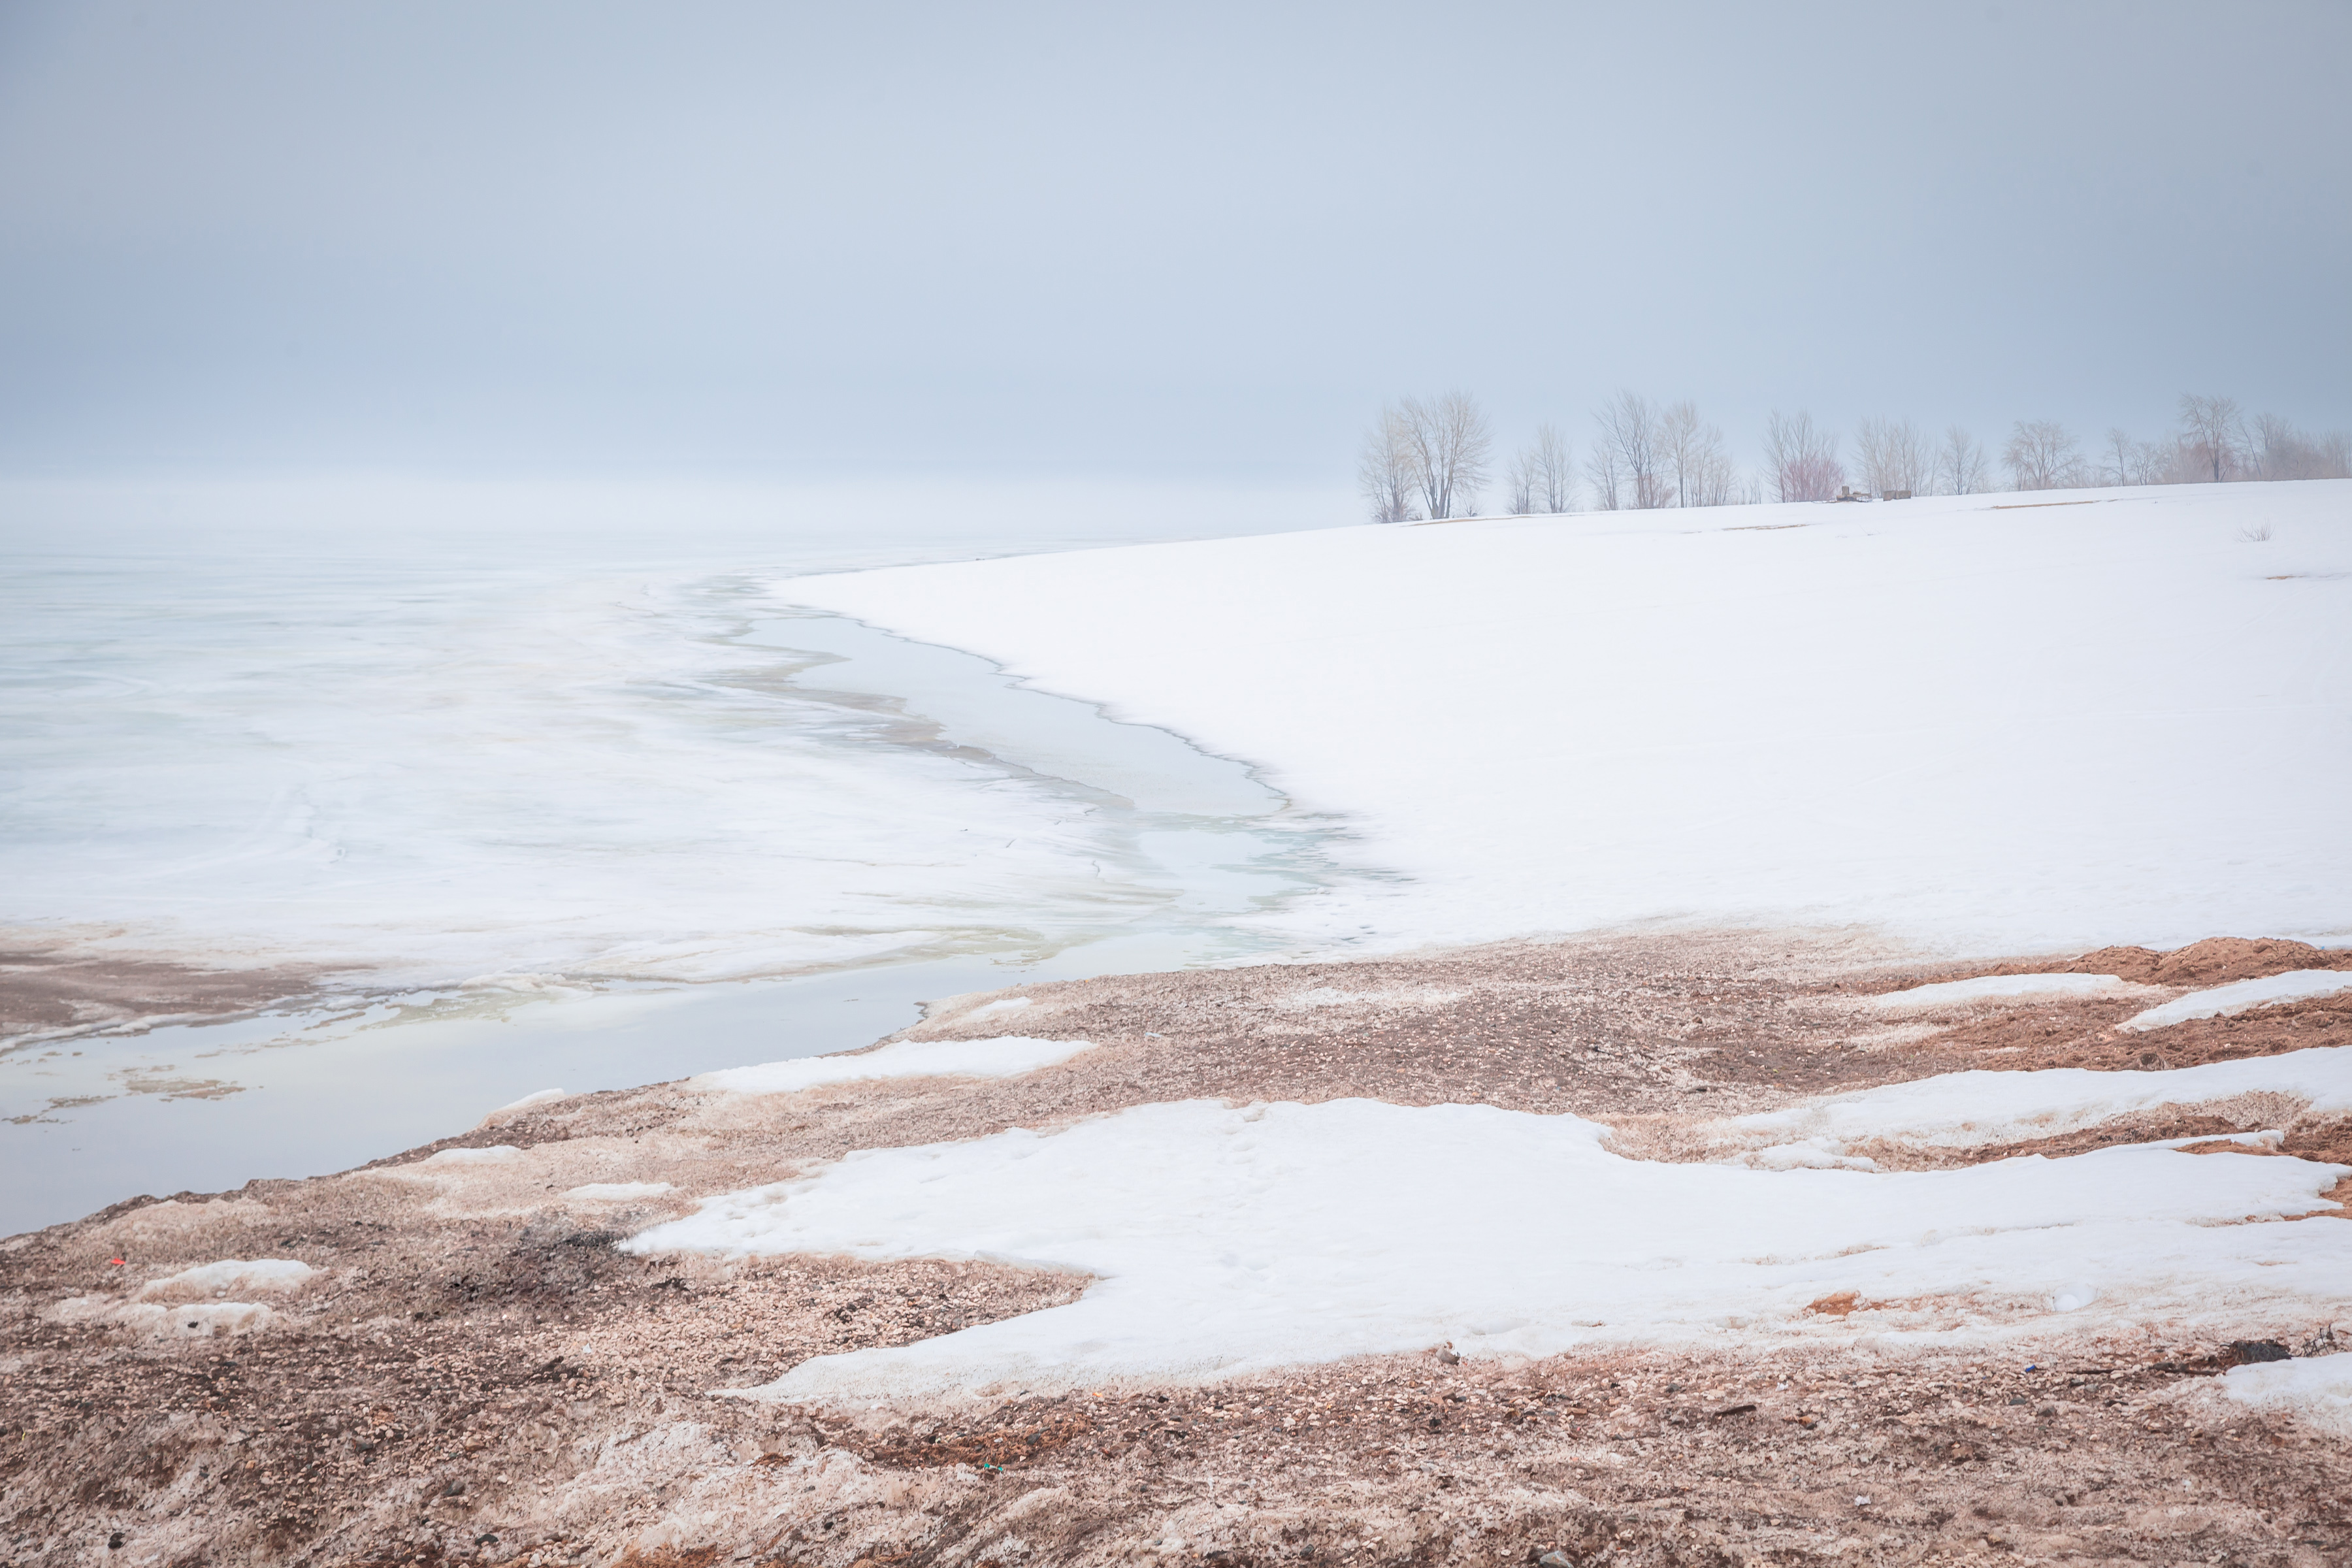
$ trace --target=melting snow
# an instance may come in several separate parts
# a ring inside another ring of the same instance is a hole
[[[1885,1010],[1921,1009],[1989,1000],[2036,996],[2086,996],[2136,988],[2116,976],[2070,973],[2035,973],[1990,976],[1922,985],[1871,997],[1872,1005]]]
[[[589,1184],[568,1189],[562,1195],[571,1199],[594,1201],[623,1201],[655,1197],[666,1194],[673,1190],[672,1184],[664,1182]]]
[[[2294,1415],[2315,1426],[2352,1438],[2352,1354],[2340,1353],[2329,1356],[2243,1365],[2231,1369],[2221,1381],[2221,1388],[2228,1399],[2260,1409]]]
[[[1595,1338],[1653,1340],[1826,1329],[1802,1314],[1810,1300],[1845,1289],[1875,1302],[1935,1301],[1930,1319],[1882,1319],[1889,1331],[1990,1332],[2063,1311],[2100,1323],[2192,1321],[2295,1298],[2325,1303],[2352,1294],[2352,1225],[2276,1226],[2224,1223],[2316,1212],[2343,1169],[2287,1158],[2212,1159],[2143,1146],[1927,1173],[1755,1169],[1630,1161],[1609,1152],[1598,1123],[1473,1106],[1403,1107],[1346,1100],[1234,1108],[1204,1100],[1143,1106],[1045,1132],[1019,1130],[968,1142],[856,1152],[806,1178],[711,1199],[695,1215],[641,1232],[629,1249],[987,1258],[1092,1273],[1097,1281],[1076,1303],[910,1345],[810,1360],[762,1392],[782,1398],[908,1394],[995,1383],[1068,1388],[1123,1374],[1201,1375],[1418,1348],[1449,1340],[1466,1353],[1550,1353]],[[1980,1082],[1947,1081],[1942,1103],[1958,1115]],[[2271,1058],[2280,1079],[2325,1076],[2315,1063]]]
[[[523,1153],[520,1148],[509,1144],[478,1148],[460,1147],[440,1150],[419,1163],[429,1165],[447,1165],[499,1163],[518,1158]]]
[[[1064,1062],[1094,1047],[1091,1041],[1003,1037],[976,1041],[900,1041],[862,1053],[808,1058],[702,1074],[688,1081],[695,1087],[756,1094],[792,1092],[824,1085],[869,1080],[940,1076],[976,1078],[1009,1078]]]
[[[2329,994],[2352,988],[2352,972],[2327,970],[2299,970],[2195,992],[2137,1015],[2118,1026],[2126,1030],[2145,1031],[2198,1018],[2233,1015],[2276,1003]]]
[[[1969,1071],[1842,1095],[1787,1110],[1738,1118],[1728,1125],[1742,1131],[1833,1149],[1877,1138],[1946,1147],[1969,1147],[2059,1134],[2136,1112],[2214,1102],[2251,1094],[2285,1096],[2320,1112],[2352,1110],[2352,1047],[2322,1047],[2264,1058],[2211,1063],[2164,1071],[2099,1071],[2068,1068],[2025,1072]]]
[[[138,1294],[147,1300],[289,1292],[299,1289],[318,1272],[299,1260],[265,1258],[250,1260],[226,1260],[192,1268],[144,1285]]]

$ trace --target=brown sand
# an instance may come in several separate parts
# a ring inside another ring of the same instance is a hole
[[[1114,1562],[1523,1563],[1557,1550],[1579,1563],[2208,1560],[2303,1565],[2352,1560],[2352,1454],[2345,1444],[2209,1397],[2238,1340],[2324,1351],[2326,1324],[2255,1313],[2216,1340],[2052,1341],[2054,1356],[1866,1350],[1870,1327],[1932,1323],[1964,1303],[1823,1300],[1855,1342],[1805,1352],[1616,1352],[1509,1364],[1455,1361],[1441,1348],[1194,1387],[1132,1386],[897,1410],[797,1409],[712,1396],[771,1379],[810,1354],[908,1342],[1071,1300],[1083,1279],[972,1264],[628,1258],[610,1243],[708,1194],[781,1178],[855,1148],[913,1144],[1189,1096],[1472,1101],[1612,1121],[1627,1151],[1687,1158],[1713,1121],[1822,1091],[1972,1067],[2174,1064],[2352,1042],[2346,1010],[2308,1003],[2130,1037],[2112,1026],[2154,998],[1979,1005],[1891,1023],[1856,997],[1977,971],[1917,969],[1842,942],[1732,935],[1527,944],[1373,962],[1114,977],[953,1000],[910,1034],[940,1039],[1018,1032],[1101,1042],[1066,1065],[1003,1082],[898,1081],[751,1098],[667,1086],[553,1101],[349,1175],[126,1205],[0,1246],[0,1540],[22,1563],[533,1563],[1013,1564]],[[250,1257],[300,1258],[322,1273],[247,1333],[134,1309],[138,1286],[195,1263]],[[2118,1139],[2247,1131],[2210,1107],[2155,1128],[2100,1128],[2032,1151],[2062,1156]],[[567,1199],[581,1183],[661,1182],[677,1190],[649,1202]],[[501,1143],[529,1151],[509,1163],[421,1166],[436,1149]],[[2352,1128],[2294,1122],[2290,1152],[2341,1155]],[[2307,953],[2201,947],[2209,963],[2316,967]],[[1031,998],[1018,1014],[972,1015],[1004,994]]]

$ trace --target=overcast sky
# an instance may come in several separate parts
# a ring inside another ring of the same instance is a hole
[[[1964,422],[1992,441],[2019,416],[2162,432],[2182,390],[2221,391],[2318,426],[2352,426],[2352,5],[2312,3],[1842,5],[836,5],[0,0],[0,469],[13,474],[388,467],[426,471],[1101,474],[1345,483],[1360,428],[1386,396],[1460,386],[1484,396],[1508,438],[1550,416],[1581,441],[1593,404],[1621,386],[1697,401],[1748,458],[1767,408]]]

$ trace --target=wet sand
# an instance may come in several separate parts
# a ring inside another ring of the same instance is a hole
[[[709,1194],[786,1177],[855,1149],[915,1145],[1181,1098],[1469,1101],[1607,1121],[1622,1152],[1688,1160],[1715,1149],[1712,1122],[1820,1093],[1973,1068],[2178,1066],[2352,1042],[2352,993],[2133,1036],[2113,1026],[2158,994],[2001,1001],[1893,1017],[1861,998],[1928,980],[2071,967],[2061,962],[1927,966],[1840,933],[1684,933],[1027,984],[940,1004],[907,1037],[1086,1037],[1099,1048],[1018,1079],[877,1082],[748,1097],[668,1084],[542,1103],[345,1175],[125,1202],[89,1219],[0,1243],[0,1483],[16,1563],[1527,1563],[1556,1551],[1578,1563],[1983,1560],[2340,1562],[2352,1548],[2352,1456],[2340,1441],[2211,1398],[2211,1375],[2267,1343],[2321,1350],[2326,1323],[2256,1311],[2221,1334],[2100,1340],[2053,1328],[2049,1357],[1958,1351],[1618,1349],[1536,1360],[1457,1361],[1443,1347],[1195,1385],[1119,1384],[1053,1398],[1010,1394],[894,1408],[792,1407],[714,1396],[772,1379],[809,1355],[911,1342],[1072,1300],[1084,1279],[974,1263],[629,1257],[612,1243]],[[256,1320],[149,1310],[140,1288],[195,1263],[258,1257],[300,1259],[320,1272]],[[2216,942],[2169,955],[2109,951],[2070,965],[2178,990],[2352,959],[2293,944]],[[2116,1141],[2249,1131],[2209,1115],[2095,1128],[2038,1150],[2059,1157]],[[2286,1152],[2352,1158],[2352,1124],[2297,1120]],[[528,1152],[509,1163],[423,1164],[439,1150],[501,1144]],[[1950,1304],[1822,1301],[1815,1312],[1935,1315]],[[655,1197],[568,1198],[586,1184],[670,1183]],[[1935,1152],[1943,1163],[2024,1152],[2009,1146]]]
[[[0,950],[0,1042],[18,1045],[105,1028],[150,1026],[164,1021],[219,1021],[275,1005],[297,1003],[312,993],[319,978],[313,972],[284,965],[247,969],[208,968],[161,959],[94,957],[82,951],[21,942]]]

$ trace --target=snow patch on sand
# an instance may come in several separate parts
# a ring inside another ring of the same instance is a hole
[[[318,1273],[300,1260],[264,1258],[248,1260],[229,1259],[192,1268],[143,1285],[138,1293],[141,1300],[188,1300],[233,1295],[280,1294],[299,1289]]]
[[[662,1182],[587,1184],[569,1189],[562,1195],[570,1199],[591,1201],[624,1201],[651,1198],[667,1194],[673,1190],[672,1184]]]
[[[520,1158],[524,1151],[514,1145],[498,1145],[479,1148],[461,1147],[440,1150],[419,1163],[425,1165],[460,1165],[503,1163]]]
[[[512,1119],[523,1112],[541,1105],[552,1103],[567,1097],[565,1089],[558,1088],[539,1090],[497,1108],[483,1117],[478,1127],[488,1127]]]
[[[2329,970],[2296,970],[2195,992],[2147,1010],[2117,1026],[2128,1031],[2146,1031],[2199,1018],[2231,1016],[2262,1006],[2352,990],[2352,972]]]
[[[2117,976],[2068,973],[2035,973],[2028,974],[1984,976],[1957,981],[1927,984],[1870,997],[1870,1004],[1885,1011],[1906,1011],[2019,997],[2080,997],[2137,989]]]
[[[2250,1095],[2273,1095],[2319,1113],[2352,1110],[2352,1047],[2339,1046],[2159,1071],[2100,1071],[2067,1068],[2026,1072],[1969,1071],[1828,1098],[1788,1110],[1738,1117],[1727,1125],[1742,1133],[1835,1152],[1876,1138],[1947,1148],[1972,1147],[2060,1134],[2137,1112],[2216,1102]]]
[[[2252,1364],[2232,1368],[2219,1381],[2222,1393],[2229,1400],[2266,1412],[2288,1415],[2338,1436],[2352,1437],[2352,1353]]]
[[[1059,1064],[1094,1047],[1091,1041],[1003,1037],[975,1041],[900,1041],[858,1054],[816,1057],[710,1072],[688,1079],[692,1087],[751,1094],[787,1093],[831,1084],[921,1077],[1008,1078]]]
[[[981,1258],[1090,1273],[1097,1280],[1079,1302],[906,1346],[812,1359],[759,1392],[778,1398],[917,1395],[992,1385],[1067,1389],[1118,1376],[1196,1377],[1415,1349],[1447,1341],[1471,1355],[1550,1354],[1592,1340],[1666,1341],[1871,1331],[1968,1339],[2048,1322],[2061,1300],[2077,1300],[2069,1323],[2188,1322],[2291,1300],[2336,1300],[2352,1291],[2352,1225],[2278,1226],[2227,1223],[2315,1212],[2340,1169],[2287,1158],[2218,1160],[2142,1147],[1926,1173],[1754,1169],[1628,1160],[1610,1152],[1597,1122],[1463,1105],[1409,1108],[1357,1100],[1241,1108],[1207,1100],[1143,1106],[1044,1131],[1019,1130],[965,1142],[855,1152],[807,1177],[707,1200],[697,1215],[641,1232],[627,1250]],[[1826,1321],[1806,1315],[1808,1302],[1844,1289],[1872,1303],[1932,1303]]]

